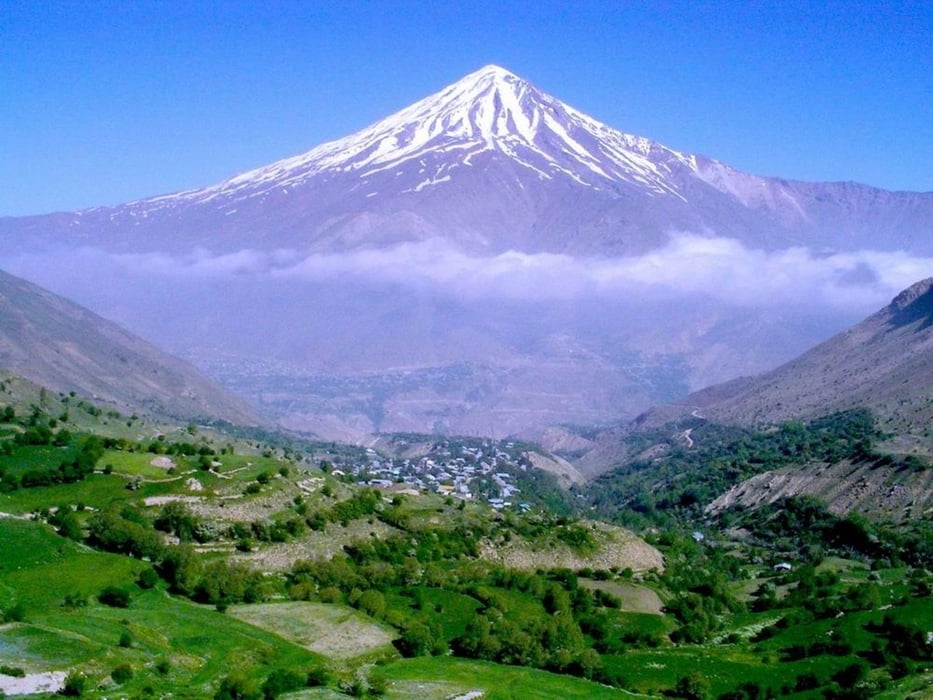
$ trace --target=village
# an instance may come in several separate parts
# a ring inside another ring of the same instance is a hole
[[[521,489],[516,485],[518,480],[531,466],[525,450],[511,442],[501,443],[489,440],[449,439],[434,444],[427,453],[418,457],[386,457],[371,449],[366,449],[366,461],[342,466],[333,473],[339,477],[341,471],[355,480],[357,484],[401,492],[432,492],[449,498],[484,501],[497,510],[514,507],[520,510],[528,510],[528,504],[519,502]]]

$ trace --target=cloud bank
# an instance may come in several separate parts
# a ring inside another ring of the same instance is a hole
[[[412,286],[469,300],[569,300],[594,296],[657,299],[707,298],[738,307],[772,307],[789,304],[866,313],[887,304],[896,293],[922,278],[933,276],[933,260],[900,252],[862,251],[820,254],[800,246],[772,252],[749,248],[733,239],[684,234],[672,237],[667,246],[639,256],[611,258],[576,258],[560,254],[508,252],[488,257],[465,253],[437,240],[405,244],[385,249],[366,249],[342,253],[301,254],[292,250],[267,251],[247,250],[217,256],[201,249],[180,257],[157,253],[116,255],[93,249],[70,251],[60,259],[27,256],[1,261],[9,271],[34,279],[52,277],[61,265],[72,271],[109,269],[124,276],[194,282],[200,279],[222,283],[225,279],[258,284],[269,282],[291,285],[347,282]]]

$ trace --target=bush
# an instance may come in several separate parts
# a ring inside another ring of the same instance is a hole
[[[689,700],[705,700],[709,695],[709,684],[707,680],[698,673],[692,673],[687,676],[682,677],[678,680],[674,690],[675,696]]]
[[[388,682],[382,675],[375,675],[369,678],[369,691],[371,695],[378,696],[384,695],[388,689]]]
[[[263,697],[267,700],[272,700],[282,694],[297,690],[306,685],[306,678],[296,672],[286,669],[274,669],[262,686]]]
[[[143,589],[151,589],[159,582],[159,576],[153,568],[149,567],[140,572],[137,582],[138,586]]]
[[[1,618],[4,622],[24,622],[26,615],[25,607],[22,603],[18,603],[3,611]]]
[[[129,606],[130,598],[129,592],[121,588],[114,586],[108,586],[102,590],[98,596],[98,601],[103,604],[111,607],[122,608],[126,608]]]
[[[120,684],[126,683],[128,681],[132,678],[134,674],[132,668],[129,664],[122,664],[114,668],[111,673],[111,677],[115,683]]]
[[[128,648],[132,647],[133,641],[133,636],[129,630],[124,629],[121,633],[118,644],[122,648]]]
[[[329,675],[325,667],[321,666],[309,671],[306,678],[306,685],[309,687],[315,687],[326,686],[330,680]]]
[[[0,674],[13,677],[21,678],[25,677],[25,673],[24,669],[17,667],[6,665],[0,665]]]
[[[85,676],[73,670],[66,678],[62,689],[60,692],[61,695],[71,697],[82,697],[87,687],[87,680]]]
[[[214,700],[259,700],[262,696],[249,681],[244,678],[235,676],[229,676],[222,680],[218,689],[214,696]]]

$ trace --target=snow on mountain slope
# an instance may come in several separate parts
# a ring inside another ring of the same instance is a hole
[[[0,220],[0,233],[12,248],[75,243],[128,253],[141,251],[183,253],[198,249],[224,254],[249,249],[334,253],[437,239],[478,256],[511,251],[556,253],[577,256],[613,256],[643,253],[667,245],[671,234],[685,232],[736,239],[751,247],[774,250],[800,245],[823,251],[865,248],[933,253],[933,193],[896,193],[849,183],[802,183],[744,173],[708,157],[684,154],[645,138],[623,133],[574,109],[503,68],[490,65],[356,133],[211,186],[68,214]]]
[[[290,188],[321,172],[352,173],[365,184],[372,176],[417,162],[424,178],[413,188],[417,191],[449,181],[452,168],[473,166],[475,156],[492,150],[505,155],[542,179],[569,178],[586,187],[603,188],[620,181],[638,184],[655,193],[682,197],[671,179],[669,161],[696,170],[696,160],[644,139],[619,132],[577,111],[501,67],[489,65],[473,73],[446,88],[353,135],[321,145],[304,154],[238,175],[214,187],[181,193],[178,197],[207,201],[219,195],[255,196],[274,188]],[[172,197],[146,201],[169,203]]]

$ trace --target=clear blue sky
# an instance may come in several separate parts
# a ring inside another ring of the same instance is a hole
[[[107,204],[209,184],[357,130],[491,62],[502,65],[577,108],[623,131],[647,136],[679,150],[712,156],[749,172],[810,180],[853,180],[891,189],[933,190],[933,2],[811,2],[640,2],[620,0],[600,2],[533,2],[286,1],[0,0],[0,215],[19,215]]]

